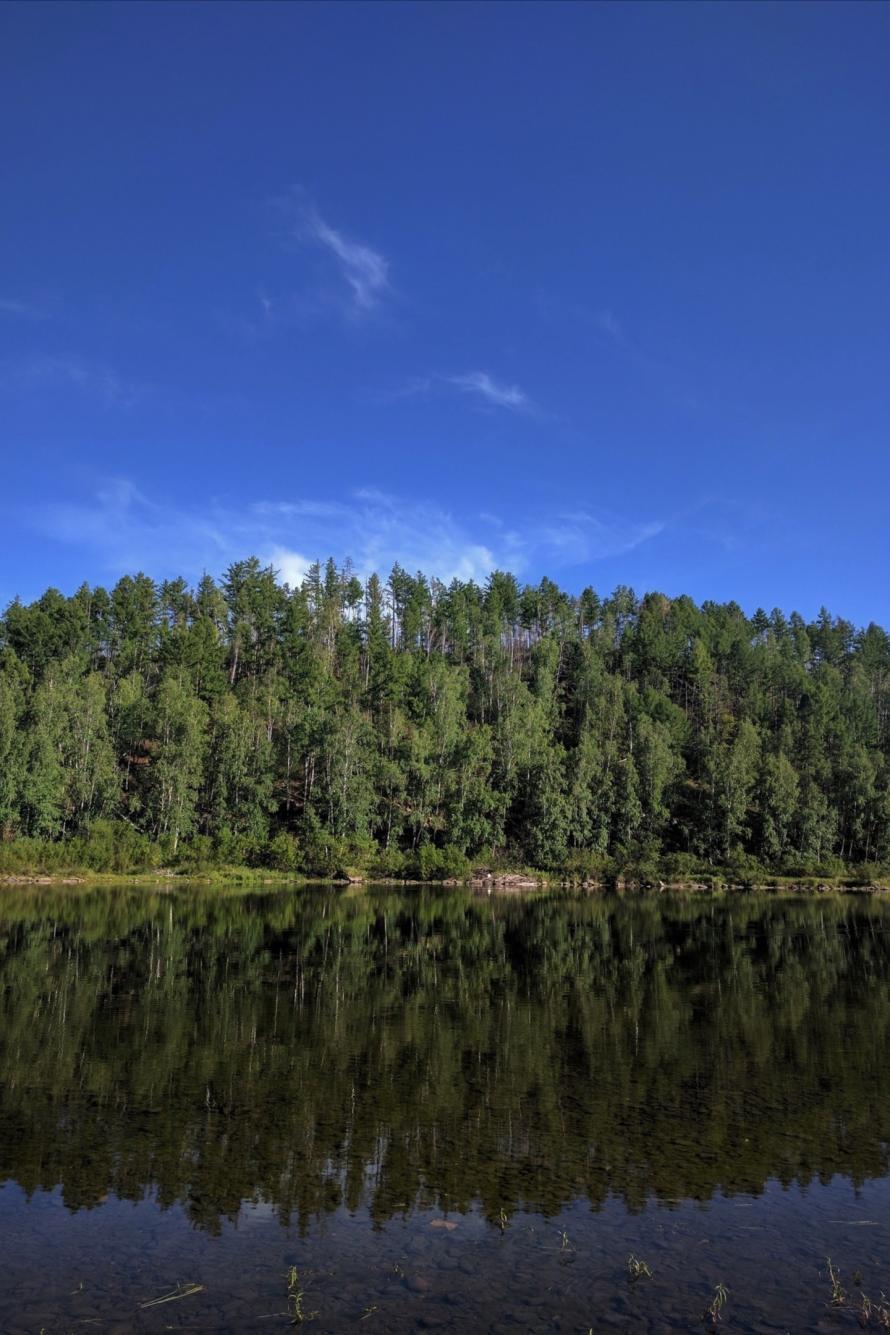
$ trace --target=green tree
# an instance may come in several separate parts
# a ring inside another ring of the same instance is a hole
[[[172,852],[176,853],[180,839],[193,831],[197,823],[197,804],[203,773],[203,763],[206,745],[207,709],[205,704],[174,676],[166,675],[160,683],[155,704],[154,742],[151,775],[151,817],[156,834],[170,836]]]

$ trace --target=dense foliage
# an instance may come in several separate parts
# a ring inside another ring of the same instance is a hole
[[[27,862],[56,868],[69,861],[121,871],[175,859],[185,865],[238,862],[323,873],[353,866],[390,874],[460,875],[474,859],[586,874],[629,865],[685,871],[703,865],[821,874],[890,861],[890,637],[875,624],[861,631],[823,611],[815,621],[678,598],[619,589],[603,600],[591,589],[572,597],[548,580],[522,589],[510,574],[494,573],[484,587],[455,581],[449,586],[395,568],[385,583],[373,575],[364,586],[348,568],[315,567],[298,590],[278,584],[273,570],[252,559],[232,565],[219,585],[206,576],[193,591],[182,579],[157,584],[144,575],[122,578],[112,590],[82,588],[70,599],[51,589],[32,605],[10,604],[0,624],[0,870]]]

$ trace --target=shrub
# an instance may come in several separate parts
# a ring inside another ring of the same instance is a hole
[[[831,879],[849,875],[850,871],[846,864],[839,858],[830,856],[821,859],[798,857],[792,855],[785,862],[782,869],[783,875],[798,878]]]
[[[575,849],[570,852],[566,858],[561,870],[569,880],[606,880],[610,869],[609,860],[605,855],[598,851],[585,849]]]
[[[695,855],[684,852],[674,852],[669,854],[664,858],[662,863],[665,879],[689,881],[701,880],[702,876],[708,873],[708,869],[702,866],[701,860]]]
[[[299,840],[299,857],[302,868],[307,874],[325,878],[340,878],[346,875],[362,875],[371,862],[377,850],[377,846],[371,838],[357,836],[350,838],[333,835],[313,821],[308,823]]]
[[[178,868],[186,872],[197,873],[212,870],[218,863],[215,841],[206,835],[194,835],[190,840],[180,842],[177,850],[176,861]]]
[[[163,851],[127,822],[95,821],[85,833],[63,841],[48,841],[24,837],[0,843],[0,869],[3,873],[25,875],[80,874],[91,872],[126,874],[151,870],[161,864]]]
[[[753,884],[762,884],[770,879],[770,875],[757,858],[738,847],[733,849],[725,865],[726,876],[729,882],[749,886]]]
[[[369,874],[376,877],[401,879],[406,877],[409,860],[403,852],[397,848],[391,847],[384,849],[377,849],[371,858],[368,868]]]
[[[300,850],[296,840],[290,835],[282,831],[275,835],[268,843],[264,857],[264,862],[272,869],[287,872],[295,872],[301,869],[301,863]]]
[[[419,880],[429,880],[464,879],[469,876],[471,869],[469,860],[461,849],[451,845],[440,848],[432,844],[424,844],[418,851],[416,858],[416,867]]]
[[[81,842],[83,865],[91,870],[99,872],[112,872],[124,874],[151,870],[160,865],[160,849],[128,822],[95,821]]]
[[[863,884],[868,884],[880,881],[887,878],[889,868],[884,864],[872,862],[856,864],[848,868],[846,872],[847,876]]]

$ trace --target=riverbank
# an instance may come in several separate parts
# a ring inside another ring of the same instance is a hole
[[[12,873],[0,874],[0,886],[57,886],[68,885],[113,886],[120,885],[169,886],[188,883],[236,885],[281,886],[308,883],[312,878],[271,869],[233,866],[199,872],[166,868],[149,871],[127,872],[100,872],[89,870],[53,873]]]
[[[12,873],[0,874],[0,886],[124,886],[169,887],[188,884],[271,888],[325,883],[348,887],[412,887],[423,886],[462,887],[484,894],[509,894],[571,889],[589,893],[625,893],[648,894],[683,893],[747,893],[805,895],[844,894],[882,895],[890,893],[890,879],[863,880],[854,876],[827,877],[796,877],[776,876],[746,880],[718,871],[697,877],[645,877],[621,876],[581,879],[543,872],[475,872],[468,876],[430,880],[373,876],[353,873],[323,877],[247,866],[228,866],[200,871],[169,868],[136,872],[106,872]]]

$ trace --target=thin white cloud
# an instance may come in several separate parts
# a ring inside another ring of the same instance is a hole
[[[4,315],[36,322],[49,318],[47,312],[35,304],[14,299],[0,297],[0,315]]]
[[[333,260],[340,277],[349,290],[349,309],[355,314],[367,314],[376,309],[390,292],[390,262],[380,251],[337,228],[327,221],[302,189],[295,188],[286,199],[275,203],[287,221],[290,237],[300,245],[318,247]]]
[[[558,564],[572,565],[623,555],[664,532],[665,524],[661,521],[642,523],[627,523],[585,511],[573,511],[557,515],[555,524],[546,520],[537,533],[542,549],[547,550]]]
[[[624,344],[628,341],[625,327],[610,307],[602,306],[594,307],[574,298],[566,298],[546,289],[539,289],[535,295],[535,303],[539,314],[548,324],[564,328],[569,322],[595,329],[597,333],[618,344]]]
[[[304,234],[327,249],[339,262],[343,277],[352,289],[355,306],[363,310],[371,310],[377,305],[389,286],[389,263],[383,255],[364,244],[349,239],[329,225],[315,210],[306,215]]]
[[[507,409],[518,412],[529,412],[533,410],[533,405],[527,394],[517,385],[498,382],[485,371],[473,371],[460,375],[443,377],[445,382],[464,392],[477,397],[490,406]]]
[[[462,519],[433,501],[400,499],[375,490],[357,491],[344,500],[257,501],[239,509],[212,502],[188,509],[165,506],[146,496],[127,480],[116,480],[83,503],[48,506],[25,518],[45,537],[98,552],[110,579],[141,568],[159,578],[182,574],[195,580],[206,570],[218,575],[232,562],[254,552],[277,569],[284,583],[299,585],[313,561],[350,558],[362,579],[375,571],[386,574],[396,561],[411,572],[420,570],[447,583],[453,579],[482,581],[496,568],[536,577],[545,570],[575,567],[621,555],[657,536],[665,526],[660,522],[629,522],[590,510],[534,515],[525,522],[513,515],[509,528],[493,513]]]
[[[373,489],[358,489],[345,501],[319,501],[307,499],[285,502],[254,502],[248,516],[267,532],[286,535],[280,542],[293,541],[314,553],[312,560],[322,560],[332,554],[339,559],[351,558],[360,577],[389,570],[395,562],[410,570],[420,569],[447,582],[454,578],[482,580],[499,565],[499,558],[482,539],[440,506],[424,501],[404,501]],[[285,545],[276,550],[291,554]]]
[[[0,365],[0,389],[29,391],[58,388],[70,388],[97,398],[108,406],[130,408],[143,397],[146,387],[125,379],[107,365],[91,361],[75,355],[40,355],[17,360],[9,360]]]
[[[617,342],[623,342],[624,338],[623,329],[612,311],[608,309],[599,309],[592,312],[590,316],[591,322],[605,335]]]
[[[126,478],[109,479],[93,497],[83,503],[69,502],[48,505],[30,516],[35,527],[46,535],[72,545],[83,545],[101,553],[107,568],[122,572],[143,569],[166,576],[176,572],[193,575],[208,569],[220,569],[230,552],[226,517],[211,506],[203,513],[183,511],[154,502]]]
[[[435,374],[413,378],[394,394],[386,396],[389,401],[430,395],[439,390],[452,390],[468,397],[485,408],[495,408],[523,414],[537,414],[538,410],[532,399],[520,386],[497,380],[486,371],[475,370],[457,374]]]
[[[293,186],[283,195],[265,201],[272,235],[280,248],[292,257],[295,251],[316,252],[316,263],[307,253],[296,284],[292,272],[286,277],[278,265],[251,294],[249,305],[236,311],[219,308],[214,315],[220,326],[231,336],[254,344],[290,329],[307,329],[334,316],[356,324],[392,320],[392,299],[397,296],[391,280],[391,260],[371,244],[329,221],[303,186]]]
[[[422,569],[443,579],[483,579],[508,553],[496,553],[441,507],[425,503],[399,502],[376,492],[360,493],[344,502],[301,500],[290,502],[256,502],[239,511],[212,503],[200,511],[161,506],[124,479],[105,486],[94,498],[83,503],[48,506],[30,518],[36,527],[48,537],[100,551],[106,568],[114,573],[143,569],[161,577],[180,572],[194,578],[205,570],[220,572],[232,561],[254,552],[277,569],[283,581],[298,585],[314,560],[352,558],[358,574],[366,577],[375,570],[386,572],[396,561],[411,570]]]
[[[564,335],[570,325],[578,325],[594,330],[599,348],[608,348],[611,354],[622,359],[649,388],[683,411],[696,417],[711,409],[718,409],[723,423],[729,410],[735,417],[748,419],[747,411],[721,398],[719,404],[701,391],[698,383],[702,378],[700,371],[688,360],[685,365],[677,359],[675,345],[656,346],[654,351],[644,342],[642,337],[623,317],[620,321],[611,308],[590,306],[572,299],[565,299],[551,292],[540,290],[536,295],[537,312],[550,326],[558,327]]]

